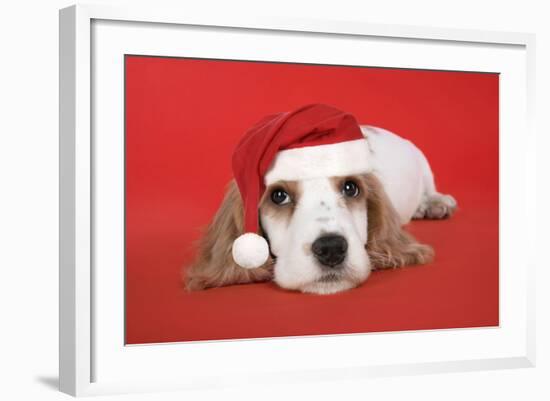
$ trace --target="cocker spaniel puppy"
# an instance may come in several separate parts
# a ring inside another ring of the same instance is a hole
[[[288,112],[267,116],[250,129],[241,140],[233,155],[234,180],[230,182],[223,202],[200,242],[196,260],[185,272],[186,287],[189,291],[234,284],[273,280],[282,288],[320,294],[334,293],[356,287],[367,279],[372,270],[427,263],[433,258],[432,248],[419,243],[401,227],[412,219],[442,219],[451,216],[457,205],[452,196],[437,193],[429,164],[422,152],[412,143],[386,130],[370,126],[359,126],[352,115],[323,104],[313,104]]]

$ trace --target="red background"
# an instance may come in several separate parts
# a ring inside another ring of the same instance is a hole
[[[126,56],[126,340],[129,344],[180,341],[489,326],[498,325],[498,75],[492,74],[373,68]],[[436,252],[435,261],[428,265],[376,272],[360,288],[329,296],[308,295],[282,290],[272,283],[240,285],[189,293],[183,289],[180,279],[182,269],[194,256],[193,244],[220,204],[226,184],[231,178],[230,164],[232,149],[246,129],[266,114],[287,110],[312,102],[327,103],[354,114],[360,123],[383,127],[411,140],[424,151],[434,170],[439,191],[454,195],[460,208],[452,219],[445,221],[415,221],[406,228],[420,240],[433,246]]]

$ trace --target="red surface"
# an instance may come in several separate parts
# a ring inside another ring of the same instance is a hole
[[[126,64],[126,343],[140,343],[426,329],[489,326],[498,325],[498,75],[488,74],[202,60],[128,56]],[[361,287],[339,294],[327,296],[306,295],[283,290],[270,283],[234,286],[191,293],[183,291],[180,279],[181,270],[194,256],[193,243],[219,206],[225,186],[231,177],[231,151],[245,130],[266,114],[290,109],[312,102],[327,103],[353,113],[361,123],[384,127],[412,140],[425,152],[435,172],[439,190],[456,196],[460,209],[449,221],[420,221],[411,223],[408,228],[418,239],[435,247],[436,259],[432,264],[373,273]]]

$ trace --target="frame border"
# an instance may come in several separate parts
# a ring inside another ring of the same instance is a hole
[[[126,392],[130,389],[124,385],[104,385],[94,382],[92,364],[92,331],[91,288],[93,281],[91,266],[92,193],[91,82],[91,24],[93,19],[191,25],[196,26],[270,30],[329,35],[349,35],[476,43],[482,43],[525,46],[526,52],[527,74],[526,78],[527,102],[527,150],[534,155],[536,143],[534,128],[535,48],[535,34],[396,25],[374,24],[359,21],[339,21],[269,17],[248,18],[222,17],[203,14],[188,15],[182,10],[168,10],[143,7],[122,8],[102,5],[73,5],[59,11],[59,197],[59,390],[74,396]],[[282,375],[293,380],[315,380],[372,377],[527,367],[535,367],[535,266],[531,261],[527,266],[527,334],[526,355],[521,357],[438,363],[423,363],[360,368],[328,375],[328,371],[305,372],[297,377]],[[536,163],[533,156],[528,162],[527,169],[535,178]],[[533,195],[530,200],[533,211],[536,203]],[[535,189],[534,179],[527,185]],[[151,391],[156,389],[144,386],[143,390]],[[211,388],[208,382],[199,387]]]

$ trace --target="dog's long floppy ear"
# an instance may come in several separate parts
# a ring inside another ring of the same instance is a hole
[[[398,215],[378,178],[372,174],[367,174],[365,178],[367,186],[368,236],[366,249],[374,269],[393,268],[406,265],[429,263],[433,258],[433,249],[429,246],[418,243],[414,237],[405,231],[401,226]]]
[[[236,183],[233,179],[228,186],[223,202],[199,243],[197,256],[194,262],[184,273],[185,286],[189,290],[196,290],[233,284],[239,284],[269,280],[272,276],[272,261],[271,257],[263,266],[252,269],[246,269],[239,266],[234,262],[232,255],[232,243],[243,232],[243,206],[241,197]]]

